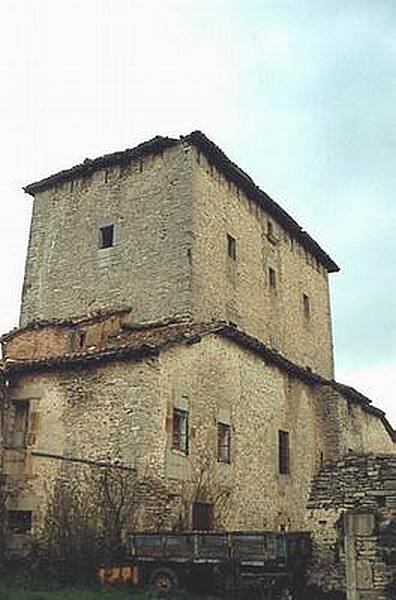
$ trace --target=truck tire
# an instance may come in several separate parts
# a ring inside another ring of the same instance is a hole
[[[157,592],[161,592],[168,593],[175,590],[178,586],[178,577],[172,569],[165,567],[159,567],[154,570],[150,574],[148,582],[150,587]]]

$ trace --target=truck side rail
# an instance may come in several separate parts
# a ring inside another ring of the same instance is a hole
[[[291,533],[257,532],[235,532],[227,533],[217,532],[157,533],[143,532],[130,535],[130,544],[131,554],[136,561],[198,563],[236,562],[242,565],[263,566],[283,568],[303,557],[309,557],[311,547],[310,534],[305,532]]]

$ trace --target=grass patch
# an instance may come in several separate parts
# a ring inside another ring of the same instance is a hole
[[[0,600],[158,600],[163,599],[164,595],[157,595],[156,593],[140,591],[132,588],[128,589],[120,587],[106,587],[83,585],[63,585],[50,582],[32,582],[23,581],[19,582],[0,582]],[[185,591],[180,590],[172,593],[168,600],[217,600],[212,596],[198,596]]]
[[[108,588],[96,586],[90,586],[74,585],[70,586],[47,582],[38,582],[30,583],[26,581],[18,582],[4,582],[0,583],[0,600],[148,600],[149,596],[146,593],[124,588]]]
[[[0,571],[0,600],[158,600],[165,597],[154,592],[138,590],[132,587],[104,586],[97,584],[62,584],[53,580],[49,580],[45,578],[32,580],[20,571]],[[167,600],[216,600],[215,596],[209,595],[194,594],[183,590],[177,590],[169,596]]]

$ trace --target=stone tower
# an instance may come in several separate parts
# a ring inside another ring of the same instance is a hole
[[[85,161],[77,166],[27,186],[24,190],[35,197],[23,292],[20,326],[35,320],[71,319],[88,313],[124,308],[130,309],[130,321],[137,323],[185,320],[201,321],[222,320],[231,322],[262,341],[291,360],[326,377],[333,377],[332,341],[328,281],[328,274],[339,268],[313,239],[214,144],[199,131],[180,139],[157,137],[132,149]]]

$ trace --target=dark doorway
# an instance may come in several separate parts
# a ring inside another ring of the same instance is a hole
[[[194,530],[207,531],[213,529],[213,505],[208,503],[196,502],[193,504],[192,515],[192,529]]]

